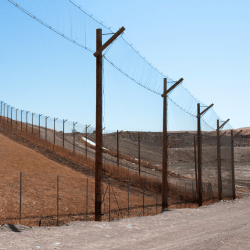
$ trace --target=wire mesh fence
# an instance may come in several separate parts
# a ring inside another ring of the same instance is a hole
[[[163,140],[162,133],[158,132],[146,132],[118,131],[118,132],[103,134],[103,176],[108,176],[119,179],[124,183],[130,180],[132,185],[149,191],[158,192],[158,199],[160,202],[162,183],[162,166],[162,144]],[[44,146],[48,147],[55,152],[62,150],[69,152],[71,159],[77,159],[82,163],[81,159],[92,160],[90,168],[94,169],[95,147],[95,135],[93,126],[88,128],[86,141],[86,125],[79,124],[71,121],[54,119],[41,115],[33,114],[29,117],[27,112],[13,109],[16,113],[16,120],[11,119],[2,112],[1,120],[9,127],[13,130],[24,132],[34,138],[40,138]],[[191,202],[195,203],[197,199],[197,139],[195,131],[188,132],[168,132],[168,165],[169,205]],[[218,136],[213,132],[203,132],[202,137],[202,179],[203,201],[219,198],[218,142]],[[232,165],[230,137],[222,134],[219,139],[220,140],[222,197],[232,197]],[[22,120],[22,114],[27,114],[27,120]]]

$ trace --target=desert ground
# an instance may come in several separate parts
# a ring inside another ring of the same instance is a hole
[[[250,243],[248,232],[249,228],[249,206],[250,200],[249,193],[250,189],[249,180],[250,154],[248,145],[240,146],[241,141],[249,138],[249,129],[245,128],[235,148],[235,171],[237,199],[233,201],[221,201],[208,206],[197,208],[174,209],[157,215],[140,217],[135,216],[118,220],[113,217],[113,221],[107,223],[107,218],[102,222],[86,221],[82,217],[78,217],[79,221],[69,222],[65,219],[61,219],[58,227],[54,227],[47,221],[42,220],[42,225],[38,227],[39,220],[34,219],[31,226],[20,225],[19,221],[15,220],[3,222],[0,228],[0,249],[99,249],[156,249],[246,249]],[[55,213],[56,187],[56,178],[58,174],[62,183],[60,188],[66,190],[61,198],[63,205],[60,212],[66,214],[80,207],[80,211],[85,205],[87,200],[82,199],[82,192],[86,192],[86,178],[89,178],[89,187],[93,190],[94,183],[92,170],[88,170],[77,164],[55,154],[49,150],[39,147],[20,137],[12,135],[3,130],[0,135],[1,157],[0,155],[1,165],[0,172],[2,178],[1,185],[1,216],[6,211],[15,216],[18,210],[18,185],[19,171],[22,171],[24,180],[23,187],[26,192],[25,201],[23,209],[24,214],[28,215],[33,211],[39,212],[41,215]],[[181,175],[185,179],[193,179],[195,175],[193,155],[194,150],[192,145],[194,133],[190,132],[172,134],[174,144],[169,150],[171,171]],[[141,140],[141,156],[143,168],[151,175],[161,176],[161,134],[145,133]],[[204,167],[205,178],[213,180],[216,172],[216,150],[214,150],[214,134],[204,134],[205,145],[204,150],[203,166],[210,166],[209,171]],[[138,146],[136,136],[138,132],[129,132],[120,139],[120,152],[136,160]],[[104,147],[110,150],[115,150],[116,138],[115,134],[104,135]],[[138,165],[131,160],[121,159],[121,167],[128,168],[134,171],[138,171]],[[141,191],[133,187],[131,191],[131,199],[136,203],[141,197]],[[84,135],[78,134],[76,150],[84,150],[85,143],[80,138]],[[16,224],[21,232],[16,234],[7,227],[7,222]],[[105,152],[104,160],[116,163],[116,157]],[[117,182],[113,189],[125,197],[126,193]],[[72,149],[72,135],[67,134],[65,146]],[[229,131],[225,136],[225,154],[228,149],[227,144],[229,136]],[[94,157],[94,149],[88,148],[88,157]],[[53,131],[48,131],[47,137],[53,139]],[[71,202],[72,191],[76,198],[76,202]],[[148,192],[148,203],[152,202],[150,193]],[[47,201],[43,199],[44,194],[50,197]],[[58,132],[56,139],[61,141],[61,136]],[[94,142],[94,134],[88,137]]]
[[[154,216],[127,218],[111,222],[72,222],[59,227],[34,227],[16,226],[23,232],[17,233],[10,231],[6,224],[0,227],[0,249],[188,249],[192,250],[209,249],[249,249],[250,243],[250,237],[249,233],[250,225],[249,209],[250,203],[250,196],[232,201],[220,202],[211,205],[193,209],[178,209],[165,212]]]

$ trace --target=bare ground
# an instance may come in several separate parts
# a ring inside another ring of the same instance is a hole
[[[249,196],[244,198],[225,202],[222,201],[209,206],[205,206],[195,209],[179,209],[165,212],[161,214],[153,216],[124,219],[113,222],[74,222],[58,227],[39,227],[30,228],[19,226],[22,231],[21,233],[14,233],[9,230],[5,224],[0,227],[0,249],[104,249],[188,249],[192,250],[209,249],[249,249],[250,243],[250,234],[249,236],[250,222],[249,212],[250,200]]]

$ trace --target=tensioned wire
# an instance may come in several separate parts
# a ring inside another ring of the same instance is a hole
[[[93,53],[95,52],[96,38],[96,34],[95,32],[97,28],[102,28],[104,33],[113,33],[114,31],[85,10],[73,0],[56,0],[52,1],[26,0],[7,0],[31,17],[48,28],[75,44]],[[143,87],[159,95],[163,94],[163,78],[167,78],[168,82],[168,87],[171,87],[175,82],[149,63],[131,43],[122,35],[104,51],[104,58],[119,71],[133,81]],[[199,101],[181,84],[173,91],[168,95],[168,99],[181,109],[193,117],[196,117],[197,113],[197,104]],[[222,124],[222,121],[212,108],[209,112],[210,115],[204,115],[202,118],[209,128],[213,130],[216,129],[215,123],[218,118]],[[103,42],[109,38],[109,36],[104,36]],[[229,122],[225,128],[231,128]],[[201,111],[205,105],[201,103],[202,108]]]

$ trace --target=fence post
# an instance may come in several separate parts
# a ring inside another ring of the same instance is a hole
[[[59,175],[57,175],[57,225],[58,227],[58,223],[59,211]]]
[[[119,133],[117,129],[117,167],[119,167]]]
[[[158,196],[158,173],[157,171],[157,176],[156,189],[156,215],[157,213],[157,204],[158,200],[157,202]]]
[[[40,137],[40,118],[42,114],[39,114],[39,139]]]
[[[2,105],[3,101],[1,101],[1,122],[3,120],[2,115]]]
[[[21,132],[22,130],[22,112],[25,110],[21,110]]]
[[[236,197],[235,186],[235,175],[234,160],[234,139],[233,130],[231,130],[231,156],[232,172],[232,185],[233,199],[237,198]]]
[[[47,120],[49,117],[50,116],[45,116],[45,140],[47,143]]]
[[[198,181],[197,178],[197,162],[196,147],[196,138],[194,135],[194,155],[195,169],[195,175],[196,189],[197,191],[197,184],[198,186],[197,181]]]
[[[8,114],[9,106],[11,105],[7,105],[7,125],[8,123]]]
[[[141,171],[140,164],[140,134],[138,131],[138,157],[139,171],[139,178],[140,176],[140,169]]]
[[[86,221],[88,217],[88,177],[87,180],[87,184],[86,197]]]
[[[54,145],[55,147],[55,123],[58,118],[54,118]],[[53,148],[54,151],[54,147]]]
[[[30,111],[26,111],[26,133],[27,131],[27,118],[28,120],[27,116],[29,112]]]
[[[22,201],[21,203],[22,199],[22,171],[20,171],[20,225],[21,223],[21,207]]]
[[[128,218],[129,216],[129,178],[128,180]]]
[[[221,160],[220,143],[220,130],[219,121],[217,118],[217,165],[218,171],[217,169],[218,173],[218,199],[221,200],[222,198],[222,187],[221,170]]]
[[[33,117],[35,113],[32,113],[32,135],[33,133]]]
[[[145,194],[144,185],[144,179],[143,182],[143,217],[144,215],[144,192]]]
[[[201,135],[200,116],[200,103],[198,103],[197,106],[197,126],[198,126],[197,130],[197,134],[198,150],[198,193],[198,205],[201,206],[202,206],[202,172],[201,174],[202,168],[201,166],[202,162],[202,151],[201,153],[202,148]]]
[[[75,155],[75,125],[79,122],[74,123],[73,121],[73,152]]]
[[[16,109],[16,131],[17,129],[17,113],[18,109]]]
[[[65,125],[64,125],[67,120],[64,120],[63,118],[63,149],[64,147],[64,136],[65,130],[64,132],[65,129]]]
[[[87,130],[90,125],[87,126],[86,124],[86,160],[87,158]]]
[[[11,129],[12,127],[12,112],[14,107],[11,107]]]
[[[5,117],[5,109],[6,103],[4,103],[4,119]]]
[[[111,186],[110,178],[109,180],[109,222],[110,220],[110,184]]]

